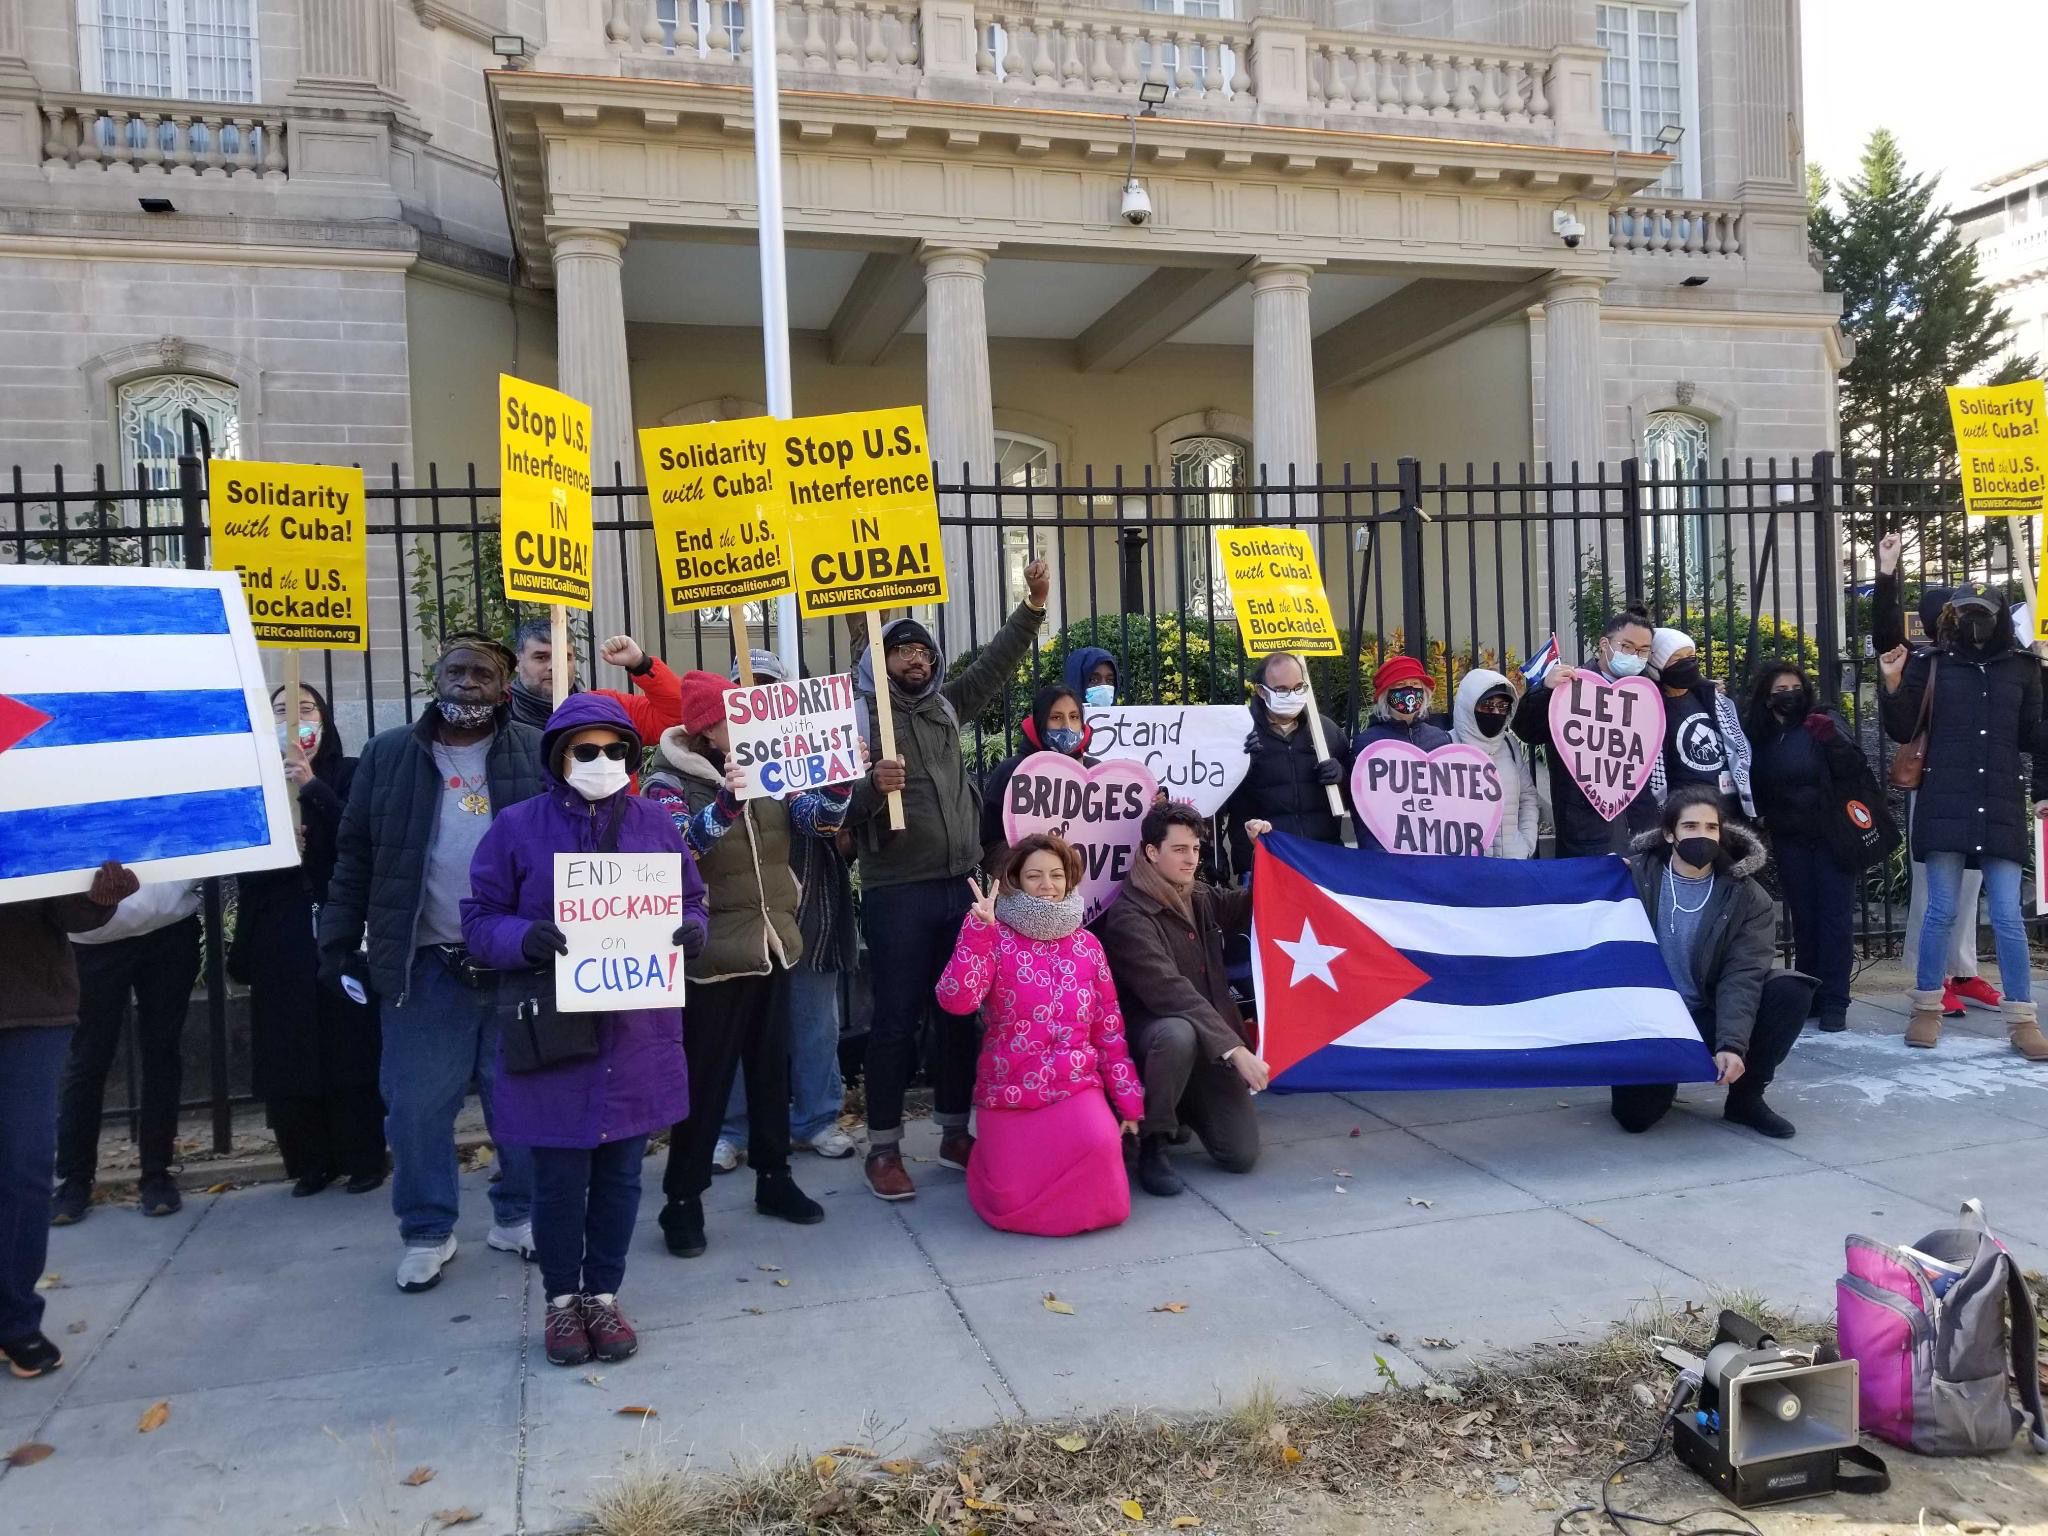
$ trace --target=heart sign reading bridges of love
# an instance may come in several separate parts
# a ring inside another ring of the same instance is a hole
[[[1142,764],[1126,760],[1100,762],[1091,768],[1061,753],[1041,752],[1022,759],[1005,787],[1002,811],[1005,837],[1012,846],[1034,832],[1056,833],[1073,847],[1082,861],[1081,891],[1087,921],[1092,921],[1115,899],[1138,853],[1142,820],[1160,793],[1155,778]]]
[[[1504,810],[1504,794],[1497,766],[1485,751],[1471,744],[1453,744],[1426,752],[1403,741],[1374,741],[1360,751],[1352,769],[1353,802],[1370,832],[1386,851],[1404,854],[1484,855],[1497,834]]]
[[[1663,701],[1656,684],[1640,677],[1609,681],[1589,669],[1577,669],[1565,683],[1552,689],[1548,712],[1553,747],[1594,810],[1605,820],[1613,821],[1645,788],[1664,736],[1665,720]]]

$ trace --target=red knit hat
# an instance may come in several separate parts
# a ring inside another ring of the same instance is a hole
[[[705,671],[693,670],[680,677],[681,726],[692,735],[704,735],[715,725],[726,718],[725,694],[735,686],[724,677]]]
[[[1374,675],[1375,698],[1380,697],[1399,684],[1418,684],[1426,688],[1433,688],[1433,681],[1421,662],[1406,654],[1399,654],[1381,662]]]

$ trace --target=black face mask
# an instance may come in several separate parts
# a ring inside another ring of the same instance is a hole
[[[1995,616],[1980,612],[1972,612],[1961,616],[1958,626],[1959,635],[1967,644],[1980,649],[1990,645],[1996,632]]]
[[[1660,680],[1666,687],[1689,690],[1697,686],[1702,678],[1697,658],[1688,658],[1663,667],[1660,673]]]
[[[1506,728],[1509,718],[1507,714],[1480,711],[1475,713],[1474,719],[1477,730],[1485,737],[1492,738],[1500,736]]]
[[[1712,867],[1720,849],[1719,839],[1702,836],[1692,836],[1675,840],[1673,845],[1674,853],[1689,865],[1695,867]]]
[[[1769,697],[1767,705],[1770,712],[1780,720],[1787,721],[1800,717],[1807,711],[1807,705],[1802,693],[1794,691],[1772,693]]]

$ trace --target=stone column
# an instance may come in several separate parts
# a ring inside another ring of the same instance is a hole
[[[1553,481],[1594,480],[1605,452],[1600,325],[1602,278],[1562,274],[1552,277],[1543,290],[1544,330],[1544,439],[1542,455]],[[1547,592],[1569,592],[1579,563],[1589,554],[1601,553],[1609,572],[1618,570],[1619,534],[1608,549],[1599,515],[1602,509],[1597,494],[1557,495],[1556,511],[1577,510],[1588,520],[1578,525],[1579,543],[1575,550],[1570,524],[1552,524],[1549,546],[1551,569]],[[1568,657],[1585,653],[1594,637],[1576,635],[1573,611],[1567,607],[1556,613],[1537,616],[1557,630]]]
[[[1253,431],[1251,483],[1285,487],[1291,476],[1301,484],[1313,484],[1317,475],[1318,446],[1309,301],[1310,264],[1260,260],[1249,269],[1253,295]],[[1266,514],[1283,518],[1288,512],[1287,498],[1270,498],[1265,507]]]
[[[397,83],[393,21],[396,9],[386,0],[303,0],[298,94],[388,95],[395,92]]]
[[[995,452],[985,298],[986,272],[993,247],[928,243],[920,247],[926,294],[926,414],[930,449],[942,483],[957,483],[965,464],[972,484],[993,481]],[[948,529],[944,538],[950,602],[940,615],[947,649],[955,655],[970,643],[986,643],[1007,613],[1000,531],[987,527],[972,530]],[[975,497],[969,512],[976,520],[992,517],[996,510],[989,497]],[[942,503],[943,513],[958,514],[959,502]]]
[[[0,0],[0,178],[12,176],[25,179],[39,176],[44,135],[38,104],[38,86],[26,63],[23,0]]]
[[[549,230],[556,285],[558,388],[592,408],[592,477],[595,488],[613,485],[614,465],[626,484],[640,484],[623,306],[622,275],[626,230],[591,226],[568,226]],[[621,543],[618,533],[599,532],[596,543],[596,606],[593,616],[596,641],[627,628],[624,596],[631,593],[631,624],[651,651],[661,621],[657,596],[650,584],[642,534],[625,542],[624,582],[621,586]],[[593,501],[595,518],[645,517],[642,502],[600,497]]]

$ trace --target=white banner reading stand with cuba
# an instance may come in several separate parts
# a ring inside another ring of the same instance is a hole
[[[1252,725],[1248,706],[1240,705],[1100,706],[1085,710],[1088,736],[1085,752],[1102,761],[1133,761],[1147,768],[1170,801],[1188,804],[1206,819],[1217,815],[1249,771],[1249,759],[1243,745]]]
[[[0,903],[84,892],[102,861],[118,859],[146,881],[187,879],[294,865],[299,858],[267,684],[238,573],[200,570],[0,565]]]

